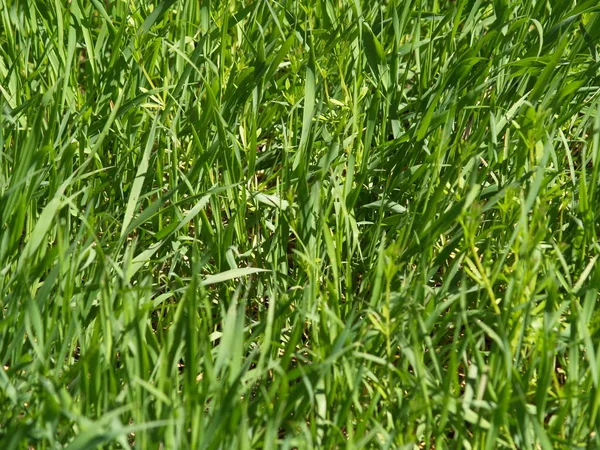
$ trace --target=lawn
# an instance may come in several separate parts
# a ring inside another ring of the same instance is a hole
[[[334,449],[600,449],[600,81],[600,3],[596,0],[90,0],[0,0],[0,449]]]

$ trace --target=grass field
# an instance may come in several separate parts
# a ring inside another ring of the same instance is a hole
[[[0,0],[0,364],[0,449],[82,449],[105,448],[172,449],[326,448],[445,449],[600,449],[600,228],[600,3],[596,0],[201,0],[30,0]]]

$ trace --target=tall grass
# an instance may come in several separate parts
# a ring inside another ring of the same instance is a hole
[[[2,449],[174,448],[474,448],[600,448],[599,258],[600,6],[596,0],[433,0],[87,1],[0,0],[0,361],[0,437]]]

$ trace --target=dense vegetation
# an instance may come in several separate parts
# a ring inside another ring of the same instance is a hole
[[[0,0],[0,440],[2,449],[211,448],[600,448],[600,352],[598,204],[600,197],[600,6],[597,0],[313,0],[207,1]]]

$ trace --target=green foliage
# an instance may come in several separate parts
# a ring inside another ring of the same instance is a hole
[[[600,315],[596,312],[600,282],[598,230],[600,119],[600,7],[597,1],[361,0],[164,1],[0,0],[0,436],[1,449],[174,448],[205,449],[228,448],[600,448],[600,401]]]

